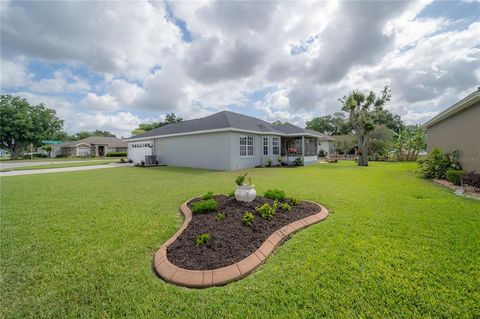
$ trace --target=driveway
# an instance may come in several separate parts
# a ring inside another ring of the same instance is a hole
[[[48,165],[52,163],[51,161],[33,161],[13,162],[6,162],[0,161],[0,170],[4,170],[14,168],[27,166]],[[103,161],[101,160],[79,160],[77,161],[53,161],[54,164],[65,163],[71,163],[86,162],[93,161],[97,162],[98,161]],[[112,161],[110,160],[102,160],[105,161]]]
[[[25,170],[2,172],[0,172],[0,177],[25,175],[40,174],[53,173],[66,172],[79,171],[99,169],[113,168],[134,166],[134,163],[109,163],[111,164],[103,165],[82,166],[76,167],[55,168],[49,169]]]

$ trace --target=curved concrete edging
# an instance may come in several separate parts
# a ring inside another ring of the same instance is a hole
[[[166,281],[181,286],[193,288],[205,288],[215,286],[223,285],[242,278],[246,276],[263,263],[276,247],[280,245],[287,236],[299,230],[324,220],[329,214],[328,210],[316,202],[307,201],[319,206],[319,212],[284,226],[270,235],[255,252],[244,259],[232,265],[210,270],[189,270],[178,267],[172,264],[167,258],[167,247],[174,242],[187,226],[192,218],[192,213],[187,205],[193,198],[182,204],[181,211],[185,217],[183,224],[179,230],[167,241],[163,244],[155,254],[153,265],[157,274]]]

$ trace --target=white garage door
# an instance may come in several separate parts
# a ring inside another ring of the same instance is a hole
[[[145,161],[145,156],[148,155],[152,155],[152,145],[150,141],[146,141],[142,142],[128,143],[128,159],[132,161],[134,162],[132,163],[140,163],[141,161]]]

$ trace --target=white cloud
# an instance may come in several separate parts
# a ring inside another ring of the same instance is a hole
[[[26,67],[23,63],[0,59],[0,88],[4,89],[7,88],[14,88],[25,87],[30,83],[32,75],[28,71]]]

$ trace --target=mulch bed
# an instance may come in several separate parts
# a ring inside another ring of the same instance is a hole
[[[249,203],[239,202],[233,197],[218,195],[213,197],[219,202],[218,211],[204,214],[193,214],[192,219],[185,230],[167,249],[167,256],[171,263],[181,268],[193,270],[209,270],[231,265],[244,259],[257,250],[269,235],[286,225],[319,212],[319,207],[312,203],[302,201],[300,205],[295,206],[288,200],[284,201],[290,204],[292,209],[289,213],[277,208],[275,217],[270,220],[263,220],[254,209],[266,203],[273,205],[273,200],[257,196],[255,200]],[[240,219],[246,211],[250,211],[256,216],[252,226],[245,226]],[[208,232],[212,237],[207,244],[200,246],[196,245],[196,235]],[[218,212],[225,212],[226,218],[222,221],[216,221],[215,218]],[[191,205],[200,199],[194,199],[187,204],[191,210]]]

